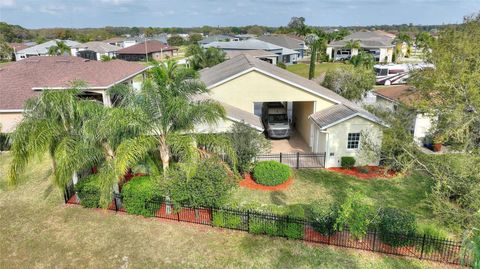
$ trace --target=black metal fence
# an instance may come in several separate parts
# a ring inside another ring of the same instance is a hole
[[[255,160],[258,161],[274,160],[288,165],[293,168],[297,169],[302,168],[325,168],[326,153],[306,153],[298,152],[296,153],[288,153],[266,154],[260,154],[256,156]]]
[[[352,236],[347,228],[340,231],[335,231],[320,229],[318,224],[314,221],[293,217],[261,212],[228,208],[198,207],[190,207],[184,206],[176,208],[171,204],[160,201],[150,201],[141,205],[141,212],[135,211],[124,205],[121,194],[116,194],[108,208],[109,210],[165,219],[244,231],[254,234],[260,234],[317,243],[364,250],[382,253],[409,257],[459,265],[472,265],[471,253],[464,251],[461,242],[424,235],[380,234],[376,229],[369,231],[364,237],[359,239]],[[70,186],[65,189],[65,202],[78,205],[79,201]],[[393,240],[384,240],[393,237],[395,242],[402,242],[400,246],[392,246],[387,243]],[[139,208],[137,204],[136,211]]]

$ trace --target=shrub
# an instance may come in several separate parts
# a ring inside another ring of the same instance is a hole
[[[344,156],[342,157],[341,158],[341,167],[343,168],[350,169],[354,167],[356,162],[355,158],[350,156]]]
[[[273,216],[265,216],[256,215],[250,216],[249,225],[249,232],[255,234],[266,234],[272,236],[281,236],[293,239],[299,239],[303,238],[304,234],[304,229],[303,224],[285,220],[285,219]]]
[[[274,161],[263,161],[257,163],[253,170],[253,176],[256,182],[263,185],[270,186],[275,186],[283,183],[288,180],[291,175],[291,168],[287,165]]]
[[[99,178],[98,174],[92,174],[80,180],[75,186],[75,190],[77,193],[81,205],[88,208],[95,208],[99,207],[100,203],[100,185]]]
[[[344,227],[348,227],[350,233],[355,239],[359,239],[366,235],[369,227],[372,223],[372,211],[371,207],[367,205],[362,202],[364,196],[357,192],[353,192],[351,189],[347,191],[345,201],[339,206],[338,215],[335,224],[335,228],[341,231]]]
[[[190,177],[181,169],[169,172],[169,174],[172,178],[168,187],[171,197],[174,202],[179,204],[197,207],[199,206],[216,207],[223,205],[227,198],[230,191],[234,186],[233,178],[229,177],[226,165],[215,158],[210,158],[201,161],[198,165],[194,175]]]
[[[281,62],[277,62],[276,66],[277,64],[277,67],[279,67],[283,69],[287,69],[287,67],[285,63]]]
[[[218,227],[222,227],[234,229],[239,229],[242,227],[243,223],[242,216],[237,215],[237,214],[226,211],[220,211],[214,210],[213,213],[213,218],[212,225]]]
[[[395,208],[383,208],[380,212],[380,219],[378,225],[378,230],[380,234],[380,240],[385,243],[391,246],[397,247],[410,245],[412,236],[416,235],[416,223],[415,216],[408,212]]]
[[[353,101],[357,100],[361,100],[364,96],[366,92],[370,91],[375,84],[375,74],[371,68],[355,68],[350,65],[344,65],[344,66],[334,69],[327,71],[322,85],[329,89],[346,98]]]
[[[426,235],[427,237],[428,238],[445,239],[449,236],[448,235],[445,231],[432,224],[427,224],[423,225],[420,225],[416,228],[418,228],[418,235],[421,236]],[[424,245],[423,244],[423,249],[425,253],[430,253],[436,250],[441,252],[443,245],[441,244],[435,244],[435,242],[427,239]],[[419,241],[420,245],[423,242]],[[421,248],[421,245],[418,247]]]
[[[370,170],[367,166],[362,166],[358,167],[358,170],[360,173],[367,174],[371,171]]]
[[[315,216],[312,222],[312,228],[323,235],[333,235],[337,229],[336,224],[336,222],[338,217],[338,213],[336,210],[332,209],[327,213]]]
[[[11,140],[8,134],[4,133],[0,133],[0,151],[6,151],[10,150],[11,146]],[[0,131],[1,129],[1,124],[0,126]]]
[[[162,197],[158,182],[147,176],[142,177],[137,177],[128,182],[123,186],[122,190],[123,200],[123,204],[125,208],[128,213],[136,214],[146,216],[154,216],[156,211],[160,208]]]

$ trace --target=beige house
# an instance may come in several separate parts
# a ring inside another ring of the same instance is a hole
[[[359,164],[378,164],[378,156],[366,160],[361,153],[363,138],[367,136],[376,144],[380,144],[382,136],[382,125],[376,117],[362,109],[353,103],[314,82],[246,54],[240,54],[228,60],[211,68],[200,71],[201,79],[210,90],[209,98],[217,100],[226,105],[227,112],[229,116],[228,120],[217,125],[204,128],[203,131],[213,131],[224,132],[233,121],[245,121],[257,130],[262,131],[261,114],[256,108],[256,104],[267,102],[280,102],[292,104],[291,120],[295,128],[295,133],[308,145],[310,152],[326,154],[325,167],[339,167],[341,156],[355,156]]]
[[[1,127],[0,132],[7,133],[13,132],[17,124],[21,121],[25,102],[29,99],[38,96],[43,89],[61,90],[70,88],[72,83],[76,81],[83,81],[87,85],[83,90],[82,97],[97,100],[108,106],[111,105],[111,99],[106,90],[115,85],[123,83],[130,84],[138,88],[138,82],[134,82],[134,77],[142,74],[149,68],[142,64],[116,60],[105,62],[87,60],[79,57],[67,56],[53,56],[47,57],[35,56],[24,60],[11,63],[0,68],[0,123]]]

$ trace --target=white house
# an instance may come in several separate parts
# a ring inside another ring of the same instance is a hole
[[[71,47],[71,55],[87,59],[100,61],[102,56],[107,56],[111,58],[116,56],[116,52],[121,49],[121,47],[112,45],[107,43],[96,41],[92,41],[94,42],[89,42],[76,45]]]
[[[15,57],[16,61],[22,60],[33,56],[48,56],[48,51],[50,47],[55,46],[57,42],[63,42],[68,46],[70,47],[75,46],[80,44],[79,42],[68,40],[63,40],[55,39],[57,40],[52,40],[33,46],[15,52]]]

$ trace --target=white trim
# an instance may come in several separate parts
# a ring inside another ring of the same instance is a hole
[[[318,127],[323,130],[329,128],[342,122],[348,120],[357,116],[361,117],[374,123],[385,126],[386,127],[390,127],[387,125],[385,125],[382,123],[372,119],[357,112],[357,113],[341,119],[337,121],[327,125],[323,127],[319,127],[321,126],[317,124]],[[311,118],[311,114],[309,117],[310,118],[316,123],[314,119]]]
[[[22,112],[22,113],[26,110],[20,109],[3,109],[5,110],[0,109],[0,113],[13,113]]]
[[[264,128],[261,128],[259,127],[248,123],[244,120],[236,118],[230,116],[226,116],[227,119],[237,122],[242,122],[255,129],[259,131],[264,131]]]
[[[252,67],[233,75],[227,78],[213,84],[207,87],[207,89],[211,89],[227,82],[243,75],[252,71],[256,71],[263,74],[271,77],[280,81],[284,82],[293,86],[301,89],[316,96],[318,96],[322,98],[332,102],[336,104],[341,104],[341,102],[330,97],[328,97],[317,92],[311,90],[306,87],[300,85],[291,81],[272,74],[256,67]]]

